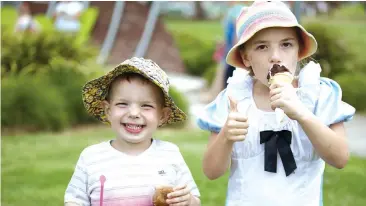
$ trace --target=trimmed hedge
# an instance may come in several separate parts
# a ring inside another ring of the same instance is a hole
[[[179,32],[172,32],[173,36],[178,47],[182,58],[188,73],[195,76],[202,76],[206,71],[210,67],[215,63],[212,58],[212,56],[215,50],[216,45],[208,43],[205,41],[187,33]]]
[[[316,61],[319,62],[322,68],[322,76],[325,76],[335,80],[339,83],[342,89],[343,98],[341,99],[355,107],[357,111],[366,111],[366,106],[362,102],[366,101],[366,86],[365,82],[366,74],[366,63],[360,55],[362,55],[359,51],[360,51],[353,42],[357,41],[360,45],[364,45],[364,40],[360,35],[360,39],[349,39],[358,36],[351,32],[357,32],[357,27],[354,28],[348,25],[347,30],[339,30],[339,26],[335,24],[327,22],[309,22],[305,24],[305,28],[314,35],[318,43],[318,50],[312,58]],[[353,36],[349,38],[348,34]]]
[[[366,74],[356,73],[352,73],[348,74],[343,74],[336,77],[335,79],[340,85],[342,89],[342,100],[350,104],[354,107],[355,107],[358,112],[361,111],[366,111],[366,104],[365,106],[366,98]]]
[[[327,77],[332,78],[350,69],[348,66],[348,60],[352,59],[352,56],[348,46],[345,41],[341,37],[341,33],[336,29],[329,26],[325,23],[321,22],[309,22],[304,26],[310,33],[314,35],[318,43],[318,51],[311,57],[319,62],[322,67],[322,75]]]
[[[331,12],[331,17],[334,19],[338,19],[342,21],[346,20],[357,21],[366,21],[366,13],[365,2],[360,3],[359,1],[358,3],[346,5],[343,5],[339,8]]]
[[[1,121],[4,127],[13,128],[19,128],[27,130],[47,130],[58,131],[72,125],[96,121],[86,114],[81,98],[81,88],[89,78],[93,77],[94,73],[89,70],[102,70],[96,67],[94,61],[93,67],[86,68],[90,71],[87,73],[84,65],[92,65],[86,62],[90,59],[94,59],[96,53],[95,49],[89,46],[80,46],[76,45],[73,37],[68,35],[55,32],[25,33],[14,33],[7,27],[2,25],[1,37],[2,49],[1,57],[2,83],[2,114]]]
[[[216,65],[214,65],[212,66],[206,70],[204,74],[203,73],[203,77],[206,81],[206,85],[207,87],[211,87],[213,83],[213,82],[215,79],[218,68],[218,66]],[[222,69],[221,67],[220,69]]]
[[[38,75],[31,75],[21,74],[19,75],[10,75],[9,77],[2,79],[2,98],[1,111],[2,109],[1,122],[4,127],[21,127],[27,130],[49,130],[58,131],[69,125],[68,118],[68,113],[66,112],[66,99],[60,95],[57,87],[46,81]]]
[[[53,60],[48,71],[44,73],[43,78],[51,84],[56,86],[61,96],[66,100],[65,104],[68,115],[68,120],[71,125],[82,123],[94,122],[94,119],[88,115],[84,107],[81,96],[81,89],[84,84],[89,80],[89,76],[94,78],[94,75],[87,75],[83,73],[80,69],[81,66],[78,63],[74,62],[67,61],[61,58]],[[94,67],[92,70],[98,69],[102,71],[102,69]]]
[[[63,59],[54,59],[49,66],[43,68],[41,72],[31,73],[26,70],[36,70],[33,68],[23,69],[19,72],[9,74],[4,78],[2,78],[2,115],[1,119],[3,126],[13,128],[21,128],[27,130],[35,131],[44,130],[59,131],[71,126],[79,124],[92,123],[97,121],[86,113],[84,108],[81,96],[81,89],[88,79],[95,78],[90,75],[84,74],[79,68],[79,63],[67,61]]]

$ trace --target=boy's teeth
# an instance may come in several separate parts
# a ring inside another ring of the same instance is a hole
[[[127,127],[133,129],[139,129],[142,127],[139,125],[131,125],[127,124]]]

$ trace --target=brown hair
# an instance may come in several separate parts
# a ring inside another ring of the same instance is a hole
[[[158,86],[153,83],[148,79],[142,75],[137,73],[129,72],[125,73],[124,73],[115,77],[109,85],[108,92],[106,96],[105,100],[110,101],[113,89],[116,83],[117,82],[125,80],[129,82],[134,79],[138,79],[142,81],[144,85],[145,84],[149,84],[153,85],[159,89],[159,96],[158,100],[161,105],[164,106],[164,100],[165,100],[163,91]],[[131,92],[133,92],[132,90]]]

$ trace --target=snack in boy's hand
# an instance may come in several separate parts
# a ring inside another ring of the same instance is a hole
[[[173,192],[173,187],[158,187],[160,188],[156,188],[155,193],[153,197],[153,205],[156,206],[168,206],[170,205],[166,203],[167,198],[168,200],[167,195],[172,192]]]

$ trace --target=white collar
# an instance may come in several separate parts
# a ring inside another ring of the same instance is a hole
[[[240,68],[236,68],[233,73],[233,76],[228,79],[228,84],[227,89],[228,95],[234,97],[237,101],[252,97],[252,94],[254,78],[250,76],[248,71],[244,69]],[[321,68],[319,64],[311,61],[301,69],[298,76],[299,80],[299,90],[310,87],[319,86],[320,80],[320,76]]]

